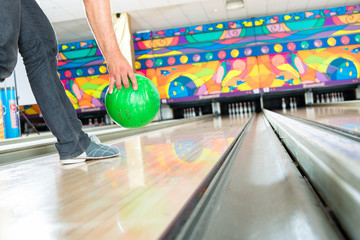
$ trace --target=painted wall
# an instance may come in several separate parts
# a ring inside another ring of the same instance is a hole
[[[194,26],[143,33],[133,35],[137,72],[150,78],[158,87],[163,103],[250,94],[266,92],[341,84],[358,83],[360,75],[360,5],[343,7],[257,18]],[[58,71],[67,93],[76,109],[80,112],[104,110],[103,100],[108,87],[108,77],[106,65],[94,39],[90,40],[59,45]],[[36,106],[24,106],[25,112],[37,112]]]
[[[196,99],[220,97],[302,88],[359,82],[360,72],[360,5],[304,12],[259,18],[203,25],[138,34],[134,35],[136,55],[136,68],[157,83],[163,102],[187,101]]]

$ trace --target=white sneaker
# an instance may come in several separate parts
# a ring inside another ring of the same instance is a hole
[[[94,135],[89,135],[89,136],[91,140],[90,144],[84,153],[83,153],[77,157],[70,159],[60,160],[61,164],[71,164],[84,162],[87,160],[93,159],[96,160],[109,158],[117,156],[121,155],[120,154],[120,150],[116,147],[103,144],[101,144],[100,140]]]

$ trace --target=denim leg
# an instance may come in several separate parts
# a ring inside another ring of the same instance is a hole
[[[55,144],[61,159],[66,159],[75,157],[83,153],[90,143],[90,139],[87,134],[82,131],[82,123],[77,117],[74,107],[67,96],[63,85],[58,77],[56,56],[58,52],[57,40],[53,29],[49,21],[38,5],[34,0],[21,0],[21,22],[19,42],[19,50],[24,62],[31,87],[42,114],[49,128],[56,138],[58,142]]]
[[[11,75],[16,65],[17,59],[18,46],[18,42],[20,27],[20,12],[21,14],[20,5],[21,0],[0,0],[0,79],[5,79]]]

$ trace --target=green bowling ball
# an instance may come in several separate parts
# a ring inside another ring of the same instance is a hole
[[[158,90],[153,82],[147,78],[141,75],[135,74],[137,80],[138,86],[138,90],[134,91],[130,80],[129,78],[130,87],[127,89],[123,87],[119,90],[114,86],[112,94],[106,93],[105,100],[105,106],[108,113],[111,118],[118,124],[126,128],[139,128],[145,126],[151,122],[152,122],[158,113],[160,108],[160,95]]]

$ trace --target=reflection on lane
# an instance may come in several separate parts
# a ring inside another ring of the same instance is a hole
[[[355,106],[354,107],[344,106],[325,106],[323,107],[317,106],[315,107],[310,107],[294,110],[286,113],[288,114],[307,119],[319,122],[320,123],[336,127],[345,129],[350,131],[359,132],[360,130],[360,108]]]
[[[38,236],[42,239],[112,239],[116,238],[137,239],[154,239],[158,238],[217,161],[234,139],[238,135],[249,118],[217,118],[199,121],[165,129],[120,139],[111,143],[122,149],[121,157],[64,166],[60,165],[57,154],[48,155],[21,162],[0,166],[0,238],[23,239],[29,236]]]
[[[109,211],[107,216],[99,217],[99,222],[102,218],[106,219],[106,225],[111,229],[105,232],[110,237],[121,232],[126,237],[137,239],[156,239],[164,230],[218,160],[239,133],[248,118],[227,119],[215,118],[213,120],[194,123],[185,126],[173,128],[129,138],[114,144],[123,149],[123,157],[122,161],[105,170],[104,174],[105,178],[111,185],[114,191],[120,194],[116,207],[117,215],[117,224],[114,224],[115,219],[113,211]],[[96,229],[92,234],[104,234],[103,228]],[[97,167],[90,164],[89,167]]]

